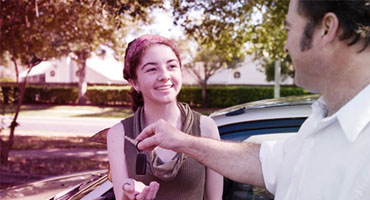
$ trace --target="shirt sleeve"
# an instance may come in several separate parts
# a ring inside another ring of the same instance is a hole
[[[266,189],[274,195],[276,191],[278,175],[283,161],[283,146],[285,142],[284,140],[280,141],[265,141],[261,143],[260,154],[260,159],[262,167],[262,171],[265,183]]]

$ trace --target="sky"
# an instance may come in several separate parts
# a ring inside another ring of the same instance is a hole
[[[140,34],[136,35],[131,35],[127,37],[128,41],[131,41],[136,37],[142,34],[158,34],[168,38],[175,39],[180,37],[183,33],[180,27],[173,24],[173,17],[171,12],[167,12],[160,9],[155,9],[151,14],[151,16],[155,18],[154,19],[153,24],[143,27],[143,31]]]

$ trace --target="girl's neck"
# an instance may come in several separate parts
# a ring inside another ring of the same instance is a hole
[[[144,125],[145,127],[150,124],[160,119],[162,119],[168,122],[172,125],[180,129],[181,127],[181,113],[177,105],[177,102],[170,102],[172,103],[164,104],[144,104],[144,118],[143,116],[144,121]]]

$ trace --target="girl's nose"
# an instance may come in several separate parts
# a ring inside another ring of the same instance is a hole
[[[166,81],[170,79],[170,76],[168,70],[164,69],[160,70],[160,72],[158,78],[159,81]]]

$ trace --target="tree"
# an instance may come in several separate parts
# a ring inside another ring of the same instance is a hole
[[[193,62],[186,66],[189,71],[194,75],[202,89],[202,105],[206,106],[206,92],[208,79],[218,70],[223,67],[232,68],[236,67],[236,63],[242,61],[245,57],[245,43],[247,38],[242,34],[243,30],[237,28],[239,23],[236,17],[238,14],[233,11],[233,4],[227,1],[173,1],[175,24],[178,23],[184,28],[186,34],[191,38],[196,41],[199,47]],[[240,12],[238,16],[242,16]],[[196,63],[201,63],[200,66]]]
[[[244,59],[244,56],[234,57],[230,60],[225,56],[225,52],[221,51],[215,45],[211,46],[207,45],[200,45],[192,62],[185,65],[185,67],[196,79],[201,88],[202,92],[202,106],[205,107],[207,98],[206,92],[207,88],[207,82],[210,77],[221,68],[232,68],[236,67],[236,63],[237,63]]]
[[[229,56],[229,60],[234,55],[242,55],[242,53],[248,53],[253,55],[256,59],[261,60],[265,58],[272,60],[280,59],[281,60],[287,60],[287,53],[283,51],[286,38],[286,34],[284,30],[284,20],[288,9],[289,1],[285,0],[278,1],[272,0],[256,0],[252,1],[246,0],[231,0],[227,1],[209,0],[202,1],[180,0],[173,1],[175,21],[183,27],[186,33],[196,39],[201,44],[206,44],[210,42],[215,44]],[[244,52],[246,47],[248,51]]]
[[[275,77],[275,60],[274,60],[267,58],[263,58],[262,61],[262,66],[263,66],[267,81],[274,81]],[[285,80],[288,76],[290,77],[294,77],[294,72],[292,64],[289,56],[288,56],[283,59],[285,60],[281,60],[281,66],[280,64],[281,70],[281,71],[282,77],[281,75],[282,80]]]
[[[7,141],[0,139],[1,147],[1,158],[2,162],[6,162],[8,157],[8,153],[13,143],[15,129],[17,125],[17,120],[22,103],[25,87],[27,83],[27,77],[23,80],[19,80],[19,66],[22,65],[27,67],[29,74],[33,67],[42,61],[67,55],[74,55],[79,67],[79,92],[80,102],[83,102],[84,88],[86,88],[85,73],[86,60],[92,52],[96,50],[101,43],[115,48],[118,52],[123,47],[124,37],[130,29],[129,25],[134,24],[138,20],[146,19],[148,11],[145,9],[155,5],[160,5],[162,1],[146,1],[142,0],[138,1],[131,0],[124,3],[118,0],[97,0],[93,1],[81,0],[59,0],[55,1],[39,0],[26,0],[8,1],[0,0],[0,7],[1,14],[0,23],[0,57],[3,59],[5,54],[10,54],[16,72],[17,78],[16,82],[18,86],[19,94],[17,100],[14,117],[10,126],[10,133]]]
[[[40,37],[38,30],[30,26],[30,19],[27,12],[30,5],[26,3],[22,4],[18,1],[13,1],[5,2],[1,1],[0,10],[1,8],[1,15],[0,24],[1,30],[0,35],[1,37],[0,54],[3,59],[5,53],[11,54],[11,59],[14,65],[17,77],[17,81],[19,92],[18,102],[17,102],[15,114],[10,126],[10,133],[7,142],[0,138],[1,152],[0,156],[1,162],[7,162],[9,151],[14,141],[14,132],[17,125],[17,120],[22,102],[20,101],[23,99],[26,82],[26,78],[22,81],[19,80],[18,62],[20,62],[27,66],[28,72],[41,61],[34,53],[34,48],[38,48],[40,47],[31,43],[35,38]],[[5,104],[4,99],[2,96],[2,103]]]

